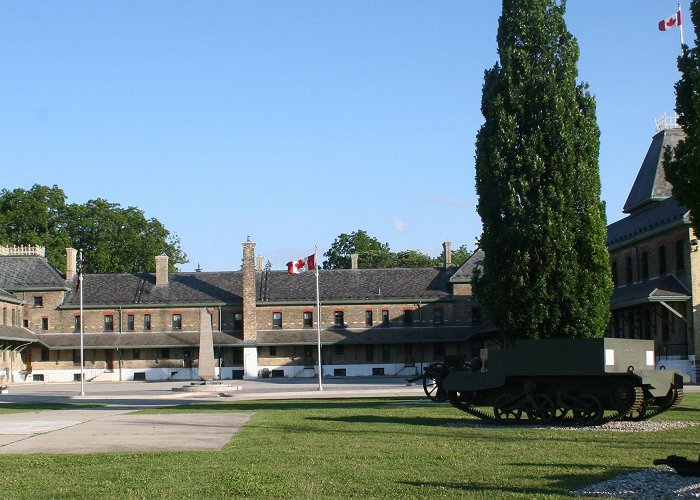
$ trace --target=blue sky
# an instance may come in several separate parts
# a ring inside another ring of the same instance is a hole
[[[358,0],[192,1],[164,0],[102,2],[5,0],[0,5],[0,58],[3,90],[0,94],[0,188],[29,188],[36,183],[63,188],[70,202],[81,203],[100,197],[125,207],[134,205],[178,235],[190,261],[180,270],[239,270],[243,243],[249,235],[259,253],[281,270],[288,260],[326,251],[338,235],[362,229],[397,251],[415,249],[436,257],[443,241],[472,248],[481,231],[474,186],[474,141],[483,119],[479,109],[484,71],[497,61],[496,34],[501,2],[494,0]],[[588,83],[596,99],[601,138],[600,170],[608,223],[622,218],[622,206],[654,133],[654,118],[674,110],[674,84],[678,79],[679,31],[658,32],[658,21],[675,13],[677,2],[665,0],[618,1],[569,0],[565,20],[580,46],[579,79]],[[692,46],[695,37],[684,0],[685,41]]]

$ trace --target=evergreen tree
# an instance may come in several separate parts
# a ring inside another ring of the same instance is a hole
[[[600,200],[600,181],[598,168],[599,132],[595,116],[595,102],[584,84],[577,84],[578,43],[568,31],[564,20],[565,0],[504,0],[497,35],[499,63],[485,73],[481,108],[485,120],[476,137],[476,186],[479,197],[478,210],[484,224],[480,244],[485,254],[483,271],[476,279],[477,297],[504,336],[511,338],[601,337],[607,324],[612,283],[605,240],[606,228],[604,205]]]
[[[698,44],[700,37],[700,4],[699,0],[693,0],[690,6],[691,16],[696,35],[695,46],[691,48],[684,47],[682,54],[678,59],[678,66],[682,78],[675,84],[676,94],[676,112],[678,116],[678,122],[685,133],[685,139],[679,142],[673,152],[666,150],[664,154],[664,166],[667,180],[673,185],[673,196],[690,210],[691,224],[696,235],[700,235],[700,55]]]

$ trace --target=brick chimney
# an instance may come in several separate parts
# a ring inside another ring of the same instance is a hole
[[[77,250],[71,247],[65,249],[66,253],[66,280],[70,280],[76,275],[77,257]]]
[[[256,266],[256,270],[258,271],[262,271],[264,267],[264,260],[263,256],[257,256],[256,261],[257,262]]]
[[[168,285],[168,273],[169,259],[167,255],[160,255],[155,257],[156,269],[156,286],[164,285]]]
[[[447,241],[443,243],[444,255],[444,264],[446,269],[451,267],[452,265],[452,257],[451,242]]]
[[[358,263],[359,255],[360,254],[354,253],[350,255],[351,259],[351,269],[358,269]]]
[[[243,314],[243,341],[255,341],[257,336],[256,309],[256,285],[255,262],[255,243],[248,239],[243,244],[242,279],[243,278],[242,288]]]

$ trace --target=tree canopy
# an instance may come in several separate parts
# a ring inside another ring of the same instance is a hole
[[[328,259],[323,262],[322,268],[327,269],[351,269],[351,254],[358,254],[358,267],[367,269],[384,268],[415,268],[436,267],[444,265],[444,249],[440,256],[432,257],[417,250],[408,250],[393,252],[388,243],[382,243],[376,238],[369,235],[366,231],[360,229],[349,234],[343,233],[336,238],[330,248],[324,255]],[[466,245],[462,245],[452,253],[452,266],[460,267],[471,255]]]
[[[485,253],[483,271],[474,282],[477,298],[506,338],[601,337],[608,320],[612,283],[605,240],[606,229],[604,205],[600,200],[600,182],[598,166],[599,132],[595,116],[595,102],[584,84],[577,84],[578,45],[564,22],[565,1],[543,0],[504,0],[497,35],[499,62],[485,72],[481,109],[485,120],[476,137],[476,186],[479,197],[478,210],[484,226],[479,245]]]
[[[83,250],[85,272],[94,273],[155,272],[155,256],[164,254],[170,257],[169,264],[172,272],[176,269],[176,265],[187,262],[186,256],[181,250],[178,237],[170,233],[156,218],[147,219],[142,211],[134,207],[123,208],[119,205],[103,199],[91,200],[84,204],[67,204],[64,192],[56,186],[49,187],[36,184],[29,191],[19,188],[12,191],[4,189],[0,192],[0,245],[45,245],[48,260],[61,270],[65,272],[65,248],[70,247]]]
[[[676,112],[678,116],[678,123],[685,133],[685,138],[679,142],[672,152],[668,150],[664,152],[664,167],[666,174],[666,179],[672,184],[674,197],[689,209],[692,227],[696,235],[700,235],[700,50],[697,45],[700,38],[700,4],[699,0],[693,0],[690,5],[691,17],[695,32],[695,44],[692,48],[684,47],[681,55],[678,59],[678,68],[681,74],[681,79],[675,84],[676,96]]]

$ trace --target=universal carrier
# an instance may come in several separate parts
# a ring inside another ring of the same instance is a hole
[[[435,401],[448,400],[456,408],[485,420],[506,423],[515,423],[524,420],[548,423],[555,421],[579,425],[597,425],[614,420],[645,420],[678,404],[683,397],[683,376],[671,370],[655,370],[654,341],[607,338],[596,339],[554,339],[517,341],[512,348],[481,350],[481,357],[467,362],[456,360],[433,364],[426,368],[424,375],[413,380],[422,380],[426,395]]]

